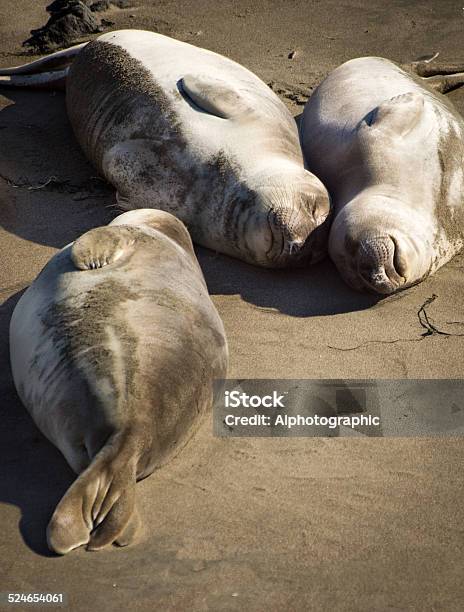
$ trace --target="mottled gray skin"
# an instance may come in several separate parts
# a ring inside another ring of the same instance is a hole
[[[434,83],[409,74],[390,61],[379,58],[368,57],[349,61],[336,69],[321,83],[305,106],[301,130],[301,138],[308,166],[326,185],[333,199],[334,218],[329,237],[329,252],[343,277],[353,288],[387,294],[419,282],[442,266],[462,248],[464,233],[463,171],[464,143],[464,125],[462,119],[449,101],[432,89]]]
[[[124,545],[135,539],[138,528],[138,516],[135,509],[135,482],[166,462],[190,437],[201,417],[213,403],[213,380],[225,377],[228,357],[227,346],[223,325],[211,301],[187,231],[180,221],[164,211],[139,210],[122,214],[108,226],[92,230],[56,254],[21,298],[14,311],[10,328],[11,366],[18,394],[39,428],[60,450],[79,477],[61,500],[49,524],[47,534],[50,548],[61,554],[83,544],[95,550],[113,543]]]
[[[122,208],[156,207],[172,213],[184,222],[197,243],[255,264],[272,267],[306,263],[320,259],[326,251],[327,223],[323,224],[329,212],[329,197],[322,183],[305,169],[297,129],[293,118],[278,97],[256,76],[235,62],[209,51],[150,32],[123,30],[102,35],[79,52],[71,67],[66,81],[68,114],[77,138],[87,156],[117,190],[119,203]]]

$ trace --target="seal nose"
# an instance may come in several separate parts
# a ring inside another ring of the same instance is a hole
[[[269,221],[275,244],[277,249],[274,253],[275,261],[282,265],[290,265],[298,262],[303,258],[310,259],[309,246],[311,236],[316,227],[316,225],[311,215],[306,211],[301,211],[296,215],[290,215],[284,219],[281,211],[273,211],[269,216]]]
[[[280,251],[275,253],[275,257],[283,265],[299,265],[320,260],[326,254],[328,227],[327,218],[330,212],[330,200],[327,192],[315,192],[305,194],[297,205],[291,208],[275,208],[269,212],[268,220],[276,243],[281,245]]]
[[[381,294],[391,294],[400,288],[406,281],[401,255],[397,252],[398,248],[396,243],[392,237],[388,236],[378,236],[374,237],[370,237],[360,241],[357,260],[357,266],[358,272],[362,279],[369,289]]]

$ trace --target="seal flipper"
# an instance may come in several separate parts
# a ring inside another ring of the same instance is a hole
[[[0,86],[4,86],[13,88],[44,89],[50,89],[54,90],[59,89],[64,90],[66,85],[66,79],[70,68],[64,68],[66,69],[35,74],[22,74],[6,76],[0,76]]]
[[[424,77],[436,76],[440,75],[445,76],[458,73],[462,73],[464,70],[464,63],[442,62],[434,62],[438,54],[435,54],[435,56],[428,60],[416,61],[411,63],[411,70],[419,76]]]
[[[61,51],[56,52],[38,60],[22,65],[14,67],[0,68],[0,86],[39,89],[65,89],[66,81],[69,71],[69,67],[75,57],[88,43],[82,43]]]
[[[424,82],[434,89],[440,93],[444,94],[454,89],[464,85],[464,72],[452,73],[454,74],[432,76],[424,79]]]
[[[113,542],[118,546],[123,547],[132,544],[135,540],[139,538],[141,531],[142,523],[136,507],[134,510],[129,522],[124,530],[118,538]]]
[[[241,92],[232,87],[225,81],[204,76],[185,75],[181,81],[181,88],[186,97],[190,99],[195,105],[205,112],[224,119],[230,119],[242,114],[252,112],[252,107],[248,102]]]
[[[135,506],[136,460],[131,443],[131,438],[123,432],[112,436],[94,458],[91,464],[77,479],[68,490],[57,506],[47,528],[47,540],[49,548],[59,554],[64,554],[84,544],[88,544],[89,550],[97,550],[125,537],[128,532],[131,536],[131,542],[135,535],[133,527],[139,525],[138,515],[134,516]]]
[[[61,50],[29,63],[13,67],[0,68],[0,75],[29,75],[58,70],[63,69],[71,64],[74,58],[88,43],[86,42]]]
[[[71,258],[76,268],[82,270],[97,269],[113,263],[123,257],[125,258],[133,252],[134,245],[140,233],[135,226],[123,225],[117,226],[107,226],[95,228],[89,231],[84,234],[74,242],[71,248]]]
[[[424,97],[421,93],[415,92],[407,92],[385,101],[368,113],[361,122],[358,129],[366,127],[373,127],[387,130],[399,136],[404,137],[416,127],[423,115]]]
[[[96,551],[106,547],[114,543],[119,546],[125,546],[131,544],[137,537],[140,521],[138,513],[135,507],[135,479],[127,489],[123,491],[120,496],[111,508],[107,515],[92,533],[86,549],[92,551]]]

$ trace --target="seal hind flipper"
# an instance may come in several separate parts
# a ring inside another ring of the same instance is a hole
[[[135,226],[121,225],[94,228],[84,234],[74,242],[71,248],[71,258],[77,269],[84,270],[97,269],[113,263],[123,257],[125,258],[133,252],[134,245],[140,232]]]
[[[35,61],[20,66],[12,67],[0,68],[0,86],[26,88],[65,89],[66,79],[68,75],[70,65],[76,56],[88,43],[86,42],[57,52]]]
[[[0,75],[0,86],[16,88],[49,89],[65,89],[66,78],[70,68],[64,68],[66,69],[54,71],[35,74],[16,74],[5,76]]]
[[[412,91],[395,96],[384,102],[368,113],[361,123],[360,127],[367,126],[369,127],[374,126],[382,129],[386,129],[403,137],[413,130],[421,118],[424,104],[424,96],[420,93]]]
[[[450,91],[463,85],[464,83],[464,72],[463,72],[446,75],[438,75],[429,77],[424,79],[425,83],[432,87],[436,91],[440,93],[444,94]]]
[[[416,75],[423,77],[427,77],[439,75],[443,76],[458,73],[464,71],[464,63],[442,62],[435,62],[436,55],[432,59],[412,62],[411,69]]]
[[[135,479],[128,488],[122,491],[120,496],[114,504],[104,519],[93,531],[87,546],[87,550],[92,551],[100,550],[114,543],[119,546],[125,546],[131,544],[137,537],[140,524],[140,519],[137,511],[135,507]]]
[[[252,111],[250,104],[238,90],[232,87],[225,81],[204,76],[185,75],[181,81],[181,88],[183,93],[199,108],[205,112],[224,119],[229,119],[248,112]]]
[[[52,71],[60,70],[70,65],[75,57],[88,43],[86,42],[74,46],[67,49],[56,52],[34,61],[26,64],[13,67],[0,68],[0,76],[13,75],[29,75]]]
[[[464,63],[446,63],[434,61],[438,54],[435,54],[435,56],[429,60],[417,61],[412,63],[409,68],[412,72],[422,78],[423,82],[431,87],[436,91],[443,94],[464,84]]]
[[[141,519],[136,507],[135,507],[132,515],[129,522],[124,530],[118,537],[114,542],[115,545],[122,547],[130,545],[134,543],[140,536],[142,525]],[[95,545],[93,542],[93,546]]]
[[[131,443],[132,438],[123,432],[112,436],[94,458],[90,465],[70,487],[58,504],[47,528],[47,540],[49,548],[59,554],[65,554],[84,544],[88,544],[90,550],[100,549],[112,543],[124,535],[131,522],[135,507],[136,463]],[[138,525],[138,517],[133,524]]]

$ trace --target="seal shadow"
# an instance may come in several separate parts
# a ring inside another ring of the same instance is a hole
[[[75,139],[66,114],[64,93],[58,92],[10,90],[0,88],[0,135],[2,144],[0,148],[0,224],[6,231],[38,244],[61,248],[92,227],[109,223],[116,210],[108,207],[115,204],[114,190],[100,177],[84,156]]]
[[[10,319],[15,306],[24,291],[23,290],[10,297],[0,308],[0,338],[4,339],[0,346],[0,370],[2,374],[0,380],[0,505],[14,505],[21,511],[19,530],[26,545],[37,554],[52,557],[57,556],[49,550],[46,543],[46,527],[56,505],[75,477],[73,472],[59,452],[38,430],[16,394],[11,373],[9,359],[8,332]]]
[[[9,197],[4,200],[0,208],[0,225],[9,232],[36,243],[61,248],[92,227],[107,224],[118,212],[110,208],[115,202],[114,189],[96,175],[96,171],[85,158],[76,141],[67,117],[63,93],[15,90],[0,91],[11,103],[0,111],[0,130],[2,141],[0,152],[0,183],[9,182],[20,186],[8,190]],[[303,269],[270,270],[258,268],[198,246],[197,252],[211,294],[240,294],[243,299],[259,307],[275,309],[290,316],[304,317],[335,314],[369,308],[379,301],[376,297],[355,292],[345,285],[332,263],[328,259],[320,264]]]
[[[203,271],[210,295],[239,295],[246,301],[264,309],[273,309],[293,317],[306,317],[332,315],[367,309],[374,306],[382,300],[382,296],[357,292],[345,284],[331,260],[327,257],[319,263],[305,268],[271,269],[259,268],[201,247],[196,247],[196,253]]]

